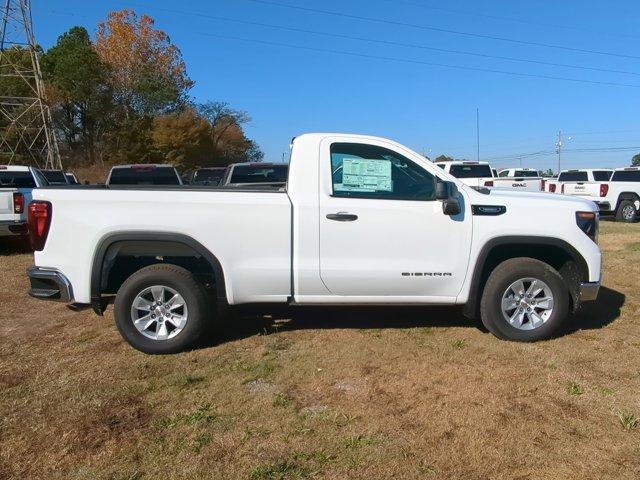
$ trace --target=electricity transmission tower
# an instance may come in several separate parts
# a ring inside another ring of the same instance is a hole
[[[23,163],[48,168],[62,169],[62,165],[52,125],[51,113],[44,97],[44,88],[32,23],[30,0],[0,0],[2,3],[0,41],[0,164]]]

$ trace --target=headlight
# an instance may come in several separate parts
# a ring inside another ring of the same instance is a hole
[[[579,228],[590,238],[597,244],[598,239],[599,213],[591,211],[588,212],[580,211],[576,213],[576,222]]]

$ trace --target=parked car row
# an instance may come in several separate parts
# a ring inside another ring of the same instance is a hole
[[[598,205],[601,215],[613,215],[618,221],[631,222],[637,221],[640,215],[640,167],[628,167],[613,169],[580,169],[562,170],[556,179],[544,179],[537,170],[526,168],[512,168],[495,171],[488,162],[474,161],[448,161],[435,164],[467,185],[474,187],[487,187],[529,191],[541,191],[580,197],[593,201]]]

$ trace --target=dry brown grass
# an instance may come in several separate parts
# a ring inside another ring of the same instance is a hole
[[[599,300],[578,314],[562,337],[543,343],[523,344],[501,342],[464,319],[457,310],[439,308],[295,310],[268,317],[246,316],[235,328],[227,327],[216,343],[191,353],[154,358],[134,351],[120,340],[110,311],[104,318],[27,298],[24,268],[32,262],[30,254],[4,249],[0,282],[0,478],[59,479],[299,479],[390,478],[637,479],[640,475],[640,308],[640,225],[604,224],[601,241],[605,254],[605,285]]]

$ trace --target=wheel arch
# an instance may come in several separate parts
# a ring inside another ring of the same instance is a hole
[[[622,201],[627,200],[635,201],[640,200],[640,196],[635,192],[621,192],[618,196],[615,209],[616,213]]]
[[[92,260],[90,283],[91,306],[98,315],[102,315],[108,303],[103,296],[106,287],[118,256],[126,254],[135,255],[136,253],[148,259],[152,257],[156,259],[153,263],[163,263],[158,257],[170,256],[181,258],[201,259],[209,268],[214,278],[216,295],[218,301],[226,302],[226,285],[223,267],[217,257],[198,241],[188,235],[168,232],[146,232],[126,231],[109,234],[99,241]]]
[[[559,271],[564,277],[574,276],[577,281],[588,281],[589,277],[588,265],[585,259],[574,247],[564,240],[553,237],[521,236],[507,236],[490,239],[482,248],[476,260],[471,279],[471,283],[468,300],[464,307],[464,315],[474,319],[478,314],[480,301],[486,281],[490,274],[497,265],[510,258],[523,257],[535,258],[551,265]]]

